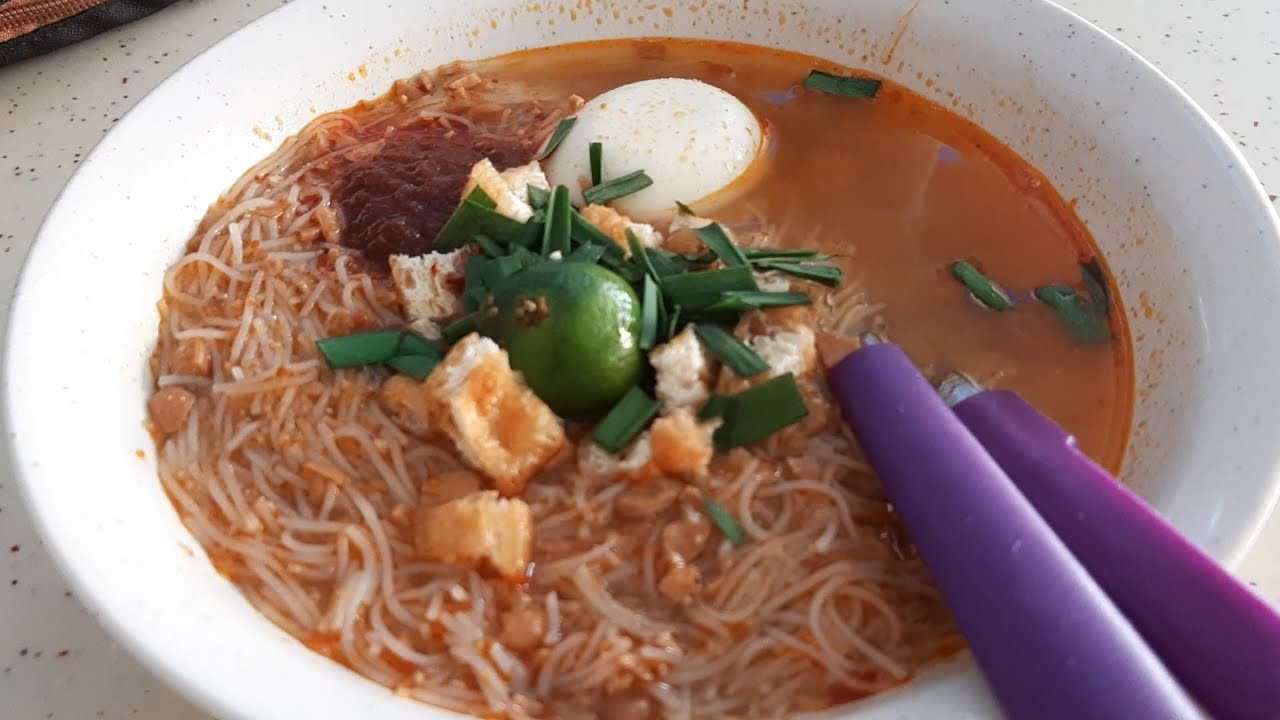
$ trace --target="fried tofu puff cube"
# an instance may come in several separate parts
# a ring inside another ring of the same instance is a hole
[[[550,190],[548,181],[540,166],[536,161],[524,166],[509,169],[499,172],[489,159],[485,158],[476,163],[471,170],[468,181],[464,187],[462,197],[467,198],[475,188],[479,188],[494,201],[496,212],[519,222],[527,222],[535,213],[528,199],[529,186],[534,186],[544,190]]]
[[[628,229],[634,234],[641,245],[647,248],[656,248],[661,246],[663,242],[662,234],[650,225],[633,221],[626,216],[607,206],[591,204],[584,207],[581,212],[582,218],[599,229],[621,248],[625,257],[630,257],[630,246],[627,236]]]
[[[489,339],[473,333],[454,346],[425,382],[423,391],[430,428],[451,438],[464,461],[490,478],[501,494],[510,497],[522,493],[530,478],[553,462],[570,445],[558,416],[510,368],[507,353]]]
[[[666,343],[659,346],[650,353],[649,360],[656,374],[655,390],[657,398],[663,402],[664,413],[681,408],[700,409],[708,399],[714,371],[712,359],[695,335],[693,326],[686,326],[684,330]]]
[[[631,482],[642,483],[660,477],[678,477],[689,478],[705,476],[714,454],[713,435],[720,421],[699,422],[690,409],[683,408],[657,418],[648,430],[641,434],[626,448],[618,454],[611,453],[595,443],[584,444],[578,455],[579,471],[592,477],[609,478],[622,477]]]
[[[431,339],[439,339],[441,326],[463,312],[462,291],[469,252],[463,249],[445,253],[432,252],[421,255],[390,255],[389,262],[392,278],[401,300],[404,311],[412,329]]]
[[[420,505],[417,517],[415,544],[419,556],[425,560],[474,567],[489,566],[509,582],[517,583],[525,581],[532,557],[534,542],[534,526],[532,513],[527,503],[518,498],[502,498],[497,491],[488,490],[471,493],[438,505]]]

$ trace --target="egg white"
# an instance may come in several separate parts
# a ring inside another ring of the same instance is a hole
[[[698,204],[718,194],[745,173],[761,153],[765,135],[759,120],[741,101],[725,91],[695,79],[663,78],[627,84],[606,92],[587,102],[577,115],[576,123],[543,165],[550,183],[570,187],[577,203],[585,203],[580,192],[591,184],[589,144],[600,141],[603,150],[602,179],[607,181],[641,169],[654,181],[651,187],[615,200],[612,206],[636,220],[652,221],[674,216],[678,201],[705,211]]]

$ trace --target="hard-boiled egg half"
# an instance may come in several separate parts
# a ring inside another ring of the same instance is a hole
[[[565,185],[574,191],[574,202],[585,203],[581,191],[592,184],[589,145],[599,141],[602,149],[602,183],[641,169],[653,181],[651,186],[612,201],[614,208],[636,220],[649,221],[672,217],[681,202],[703,213],[743,188],[748,171],[762,154],[764,130],[752,111],[731,94],[706,83],[691,79],[663,78],[630,83],[606,92],[587,102],[578,113],[574,125],[543,165],[551,185]]]

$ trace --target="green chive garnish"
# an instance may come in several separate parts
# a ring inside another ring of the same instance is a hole
[[[589,158],[591,179],[592,185],[600,185],[602,181],[602,153],[603,155],[602,143],[598,142],[593,142],[589,144]]]
[[[662,288],[669,302],[689,310],[697,311],[712,305],[721,299],[722,293],[737,291],[759,291],[750,268],[740,266],[709,271],[693,272],[662,278]]]
[[[651,350],[658,342],[659,323],[663,300],[657,283],[652,276],[646,274],[643,280],[641,314],[641,321],[638,346],[645,351]]]
[[[478,310],[467,314],[458,320],[444,327],[441,331],[441,341],[447,345],[451,345],[469,334],[478,330],[481,311]]]
[[[813,251],[794,249],[755,248],[740,248],[745,256],[752,262],[771,260],[782,260],[796,262],[822,262],[830,259],[829,255]]]
[[[583,191],[583,198],[590,204],[602,204],[635,193],[648,187],[654,183],[641,169],[609,181],[595,185]]]
[[[661,409],[663,403],[652,398],[638,387],[632,387],[610,411],[595,429],[593,436],[596,443],[607,450],[614,453],[620,452],[642,431]]]
[[[1000,311],[1005,311],[1013,309],[1013,302],[1005,292],[990,281],[969,262],[961,260],[952,263],[949,267],[950,273],[965,286],[972,296],[989,309]]]
[[[468,197],[461,202],[437,235],[434,241],[433,249],[440,252],[448,252],[472,243],[477,235],[485,235],[501,244],[507,244],[518,241],[526,231],[525,224],[507,217],[495,211],[493,201],[480,188],[476,188]]]
[[[560,121],[551,135],[543,149],[534,159],[539,161],[549,156],[563,140],[566,137],[577,121],[577,117],[567,117]]]
[[[562,259],[567,262],[582,262],[592,264],[598,263],[603,257],[605,253],[605,248],[598,245],[588,245],[584,244],[579,246]]]
[[[481,234],[474,237],[475,244],[480,247],[484,254],[492,258],[496,258],[506,255],[506,250],[490,237],[486,235]]]
[[[441,351],[436,344],[415,332],[406,330],[402,332],[401,340],[396,352],[396,356],[405,355],[423,355],[441,357]]]
[[[1098,259],[1096,257],[1087,262],[1080,264],[1081,277],[1088,294],[1093,311],[1098,314],[1105,315],[1109,312],[1111,301],[1105,273]]]
[[[673,337],[678,334],[681,326],[680,324],[684,319],[682,316],[682,309],[680,305],[676,304],[671,306],[667,316],[666,337]]]
[[[775,308],[808,305],[812,304],[811,298],[806,293],[784,292],[740,291],[723,292],[718,300],[701,311],[706,313],[739,312],[755,308]]]
[[[837,286],[842,278],[842,271],[837,267],[833,265],[804,264],[779,260],[759,260],[754,263],[758,267],[779,272],[820,283],[832,287]]]
[[[729,396],[722,411],[723,423],[715,432],[716,446],[723,450],[753,444],[786,427],[803,419],[809,414],[793,374],[787,373],[770,379],[738,394]]]
[[[654,265],[646,247],[642,244],[632,230],[626,229],[626,236],[633,262],[637,262],[644,268],[648,275],[657,280],[663,277],[657,270]]]
[[[710,518],[735,547],[739,545],[746,539],[746,532],[729,511],[703,493],[702,501]]]
[[[400,355],[387,360],[386,364],[400,372],[421,381],[426,379],[442,359],[439,355],[432,356],[428,355]]]
[[[836,96],[852,98],[871,98],[875,96],[882,84],[880,80],[863,77],[837,75],[818,70],[812,70],[803,83],[805,87]]]
[[[769,364],[747,345],[731,333],[718,325],[704,324],[696,324],[693,329],[697,337],[707,349],[740,377],[747,378],[753,377],[767,371]]]
[[[550,256],[552,252],[559,251],[563,254],[568,254],[570,250],[571,224],[571,206],[569,189],[564,186],[558,186],[552,191],[547,210],[547,220],[542,238],[541,255]]]
[[[699,420],[706,421],[718,417],[722,417],[728,406],[731,401],[729,396],[724,395],[717,393],[712,393],[700,411],[698,416]]]
[[[546,207],[550,197],[549,191],[537,186],[528,185],[528,197],[531,207],[536,210],[540,210]]]
[[[695,235],[727,266],[748,266],[748,260],[741,248],[734,244],[722,227],[716,223],[712,223],[706,226],[695,230]]]
[[[327,338],[316,341],[316,347],[324,356],[332,368],[337,369],[352,368],[384,363],[399,351],[403,333],[401,329],[379,329],[338,337]]]
[[[1104,344],[1113,339],[1105,315],[1099,315],[1090,311],[1087,301],[1079,296],[1073,288],[1061,285],[1050,285],[1037,288],[1034,292],[1035,297],[1054,311],[1063,325],[1068,328],[1076,342],[1087,345]]]
[[[676,200],[676,206],[679,214],[687,216],[695,216],[696,214],[691,207],[684,203]]]

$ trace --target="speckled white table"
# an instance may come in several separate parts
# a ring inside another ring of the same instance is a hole
[[[16,276],[43,215],[84,154],[139,98],[189,58],[242,25],[281,4],[281,0],[187,0],[153,16],[52,55],[0,69],[0,291],[5,317]],[[133,717],[179,720],[208,718],[139,666],[101,631],[61,581],[27,518],[0,447],[0,717],[9,720],[117,718]],[[1267,186],[1280,193],[1280,119],[1274,110],[1275,78],[1280,71],[1280,6],[1270,0],[1059,0],[1134,47],[1173,77],[1233,135]],[[1239,572],[1271,602],[1280,605],[1280,517],[1275,518]]]

